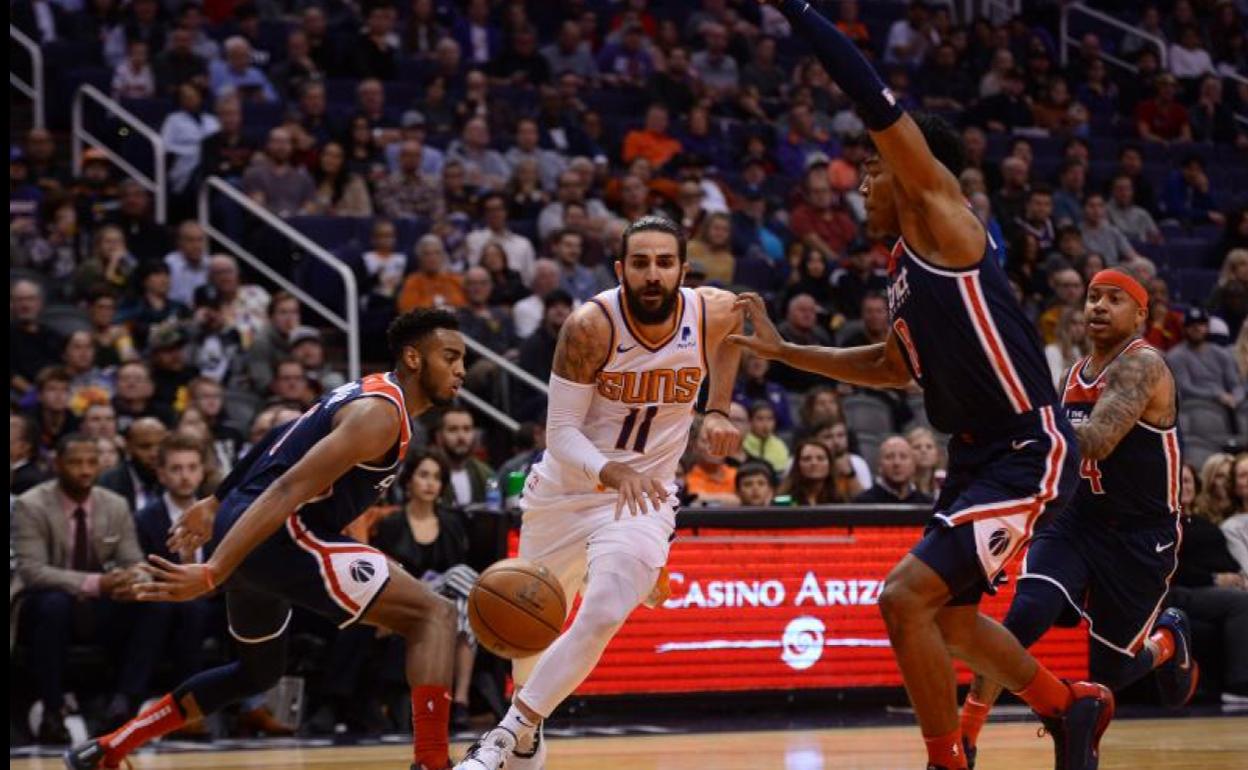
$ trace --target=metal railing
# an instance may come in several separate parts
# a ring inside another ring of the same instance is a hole
[[[153,195],[156,223],[165,224],[167,214],[167,161],[164,143],[160,134],[108,96],[89,84],[83,84],[75,94],[72,109],[72,158],[74,175],[80,175],[82,170],[83,144],[88,145],[104,153],[111,162],[149,191]],[[101,140],[86,129],[84,122],[84,109],[86,100],[94,102],[108,114],[122,121],[151,144],[154,157],[153,174],[149,176],[135,167]]]
[[[39,45],[15,26],[10,23],[10,34],[11,40],[27,51],[31,61],[31,78],[29,83],[14,71],[10,70],[10,86],[32,100],[33,110],[32,122],[34,128],[44,128],[46,124],[43,55]]]
[[[1233,71],[1223,71],[1219,73],[1224,80],[1229,80],[1241,86],[1248,86],[1248,77]],[[1248,128],[1248,112],[1241,112],[1234,114],[1234,119]],[[1237,103],[1244,107],[1244,100],[1236,100]]]
[[[299,299],[301,303],[319,314],[346,334],[347,343],[349,379],[358,379],[361,375],[358,306],[358,288],[354,272],[325,249],[220,177],[211,176],[204,181],[199,190],[198,201],[198,219],[207,236],[221,243],[233,254],[242,259],[268,279]],[[215,192],[224,196],[338,274],[344,284],[346,318],[328,308],[254,254],[212,223],[210,197]]]
[[[1165,41],[1160,37],[1149,33],[1138,27],[1080,3],[1072,3],[1063,7],[1060,24],[1060,62],[1063,68],[1069,64],[1069,48],[1079,46],[1080,41],[1071,36],[1069,29],[1071,15],[1080,15],[1094,20],[1154,44],[1158,54],[1161,71],[1168,71],[1168,51]],[[1102,50],[1099,57],[1105,61],[1132,72],[1137,72],[1137,66],[1126,60]]]
[[[331,253],[220,177],[213,176],[206,179],[199,191],[198,219],[206,234],[220,243],[271,281],[298,298],[305,305],[322,316],[347,336],[349,378],[354,380],[360,376],[361,368],[360,354],[358,285],[354,271]],[[223,195],[255,217],[261,222],[334,271],[343,280],[345,317],[328,308],[274,269],[221,229],[212,224],[210,198],[214,192]],[[547,384],[475,339],[465,336],[464,340],[468,349],[491,362],[509,377],[513,377],[544,394],[548,392]],[[520,428],[519,422],[481,396],[461,388],[459,398],[513,433]]]

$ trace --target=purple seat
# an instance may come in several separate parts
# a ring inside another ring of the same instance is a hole
[[[1185,302],[1198,305],[1203,305],[1211,295],[1219,274],[1215,270],[1203,269],[1182,269],[1174,272],[1175,279],[1171,284],[1172,289],[1175,296]]]
[[[774,290],[778,282],[778,272],[775,265],[767,259],[756,257],[741,257],[736,260],[734,268],[733,283],[748,287],[763,294],[768,294]]]
[[[301,216],[288,219],[288,223],[318,245],[332,251],[358,239],[358,233],[355,218],[317,216]]]

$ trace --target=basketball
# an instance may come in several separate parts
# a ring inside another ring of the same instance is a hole
[[[529,560],[514,558],[498,562],[482,573],[470,593],[468,603],[468,617],[479,642],[488,650],[504,658],[527,657],[541,652],[560,635],[567,613],[567,602],[559,582],[547,568]]]

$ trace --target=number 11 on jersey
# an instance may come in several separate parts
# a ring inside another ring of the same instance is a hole
[[[638,428],[638,416],[641,411],[640,407],[631,408],[623,422],[621,430],[615,446],[617,450],[626,449],[635,427],[637,428],[636,437],[632,450],[638,453],[644,453],[652,422],[658,411],[658,405],[653,405],[646,408],[644,416]]]

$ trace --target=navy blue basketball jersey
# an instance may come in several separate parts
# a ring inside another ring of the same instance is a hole
[[[1027,319],[1014,296],[1004,270],[992,256],[993,245],[989,237],[984,256],[976,266],[957,270],[936,267],[924,261],[899,238],[890,256],[888,298],[893,329],[901,343],[910,372],[923,389],[926,414],[933,427],[945,433],[982,433],[1017,423],[1014,417],[1059,403],[1034,325]]]
[[[336,412],[347,404],[362,398],[382,398],[392,402],[399,411],[402,418],[400,433],[394,446],[379,465],[358,464],[338,479],[328,480],[324,490],[298,509],[301,525],[323,534],[338,533],[371,506],[395,480],[400,464],[406,455],[412,429],[402,390],[392,373],[371,375],[343,385],[327,394],[298,419],[284,428],[284,433],[263,450],[248,474],[228,496],[239,495],[254,499],[333,430]]]
[[[1080,470],[1080,482],[1070,511],[1091,520],[1107,522],[1171,519],[1180,513],[1181,443],[1178,426],[1162,428],[1139,421],[1127,432],[1108,456],[1100,460],[1083,459]],[[1088,419],[1106,383],[1105,373],[1109,365],[1093,380],[1084,376],[1091,359],[1087,356],[1070,369],[1064,384],[1063,407],[1068,417],[1075,426]],[[1120,352],[1120,356],[1151,347],[1143,339],[1136,339]]]

